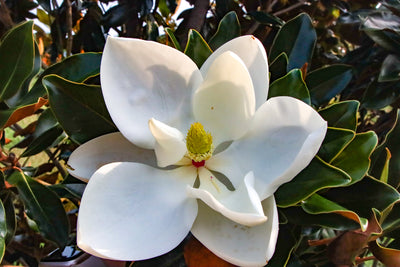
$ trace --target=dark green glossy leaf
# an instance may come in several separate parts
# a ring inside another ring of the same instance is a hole
[[[263,11],[252,11],[247,13],[247,15],[248,15],[255,19],[258,23],[266,25],[280,27],[284,25],[286,23],[281,19],[271,14]]]
[[[6,212],[2,202],[0,200],[0,262],[1,262],[4,256],[5,251],[6,247],[6,241],[7,229],[6,216]]]
[[[56,74],[64,78],[74,82],[82,82],[86,80],[91,77],[98,75],[100,72],[101,53],[82,53],[67,58],[59,63],[55,64],[43,71],[27,95],[20,101],[19,105],[24,105],[31,104],[37,102],[38,98],[46,94],[46,91],[42,83],[42,79],[46,76],[52,74]]]
[[[368,225],[368,220],[364,218],[359,217],[356,213],[341,206],[317,194],[314,194],[308,198],[301,203],[303,210],[310,214],[317,215],[322,214],[326,214],[335,213],[352,220],[358,223],[363,231],[365,231]]]
[[[184,53],[188,56],[195,62],[199,69],[201,66],[208,57],[212,54],[212,50],[211,49],[207,43],[203,38],[197,31],[192,29],[189,32],[188,40]]]
[[[211,50],[215,50],[222,45],[227,42],[235,38],[240,36],[241,29],[239,21],[237,16],[235,12],[231,11],[224,16],[220,22],[218,26],[218,28],[216,32],[211,38],[209,41],[209,46],[213,49]]]
[[[38,0],[39,5],[41,5],[47,12],[51,12],[51,9],[50,0]]]
[[[400,184],[400,138],[399,140],[400,132],[400,110],[398,110],[395,124],[386,136],[384,143],[379,146],[374,152],[372,156],[372,161],[371,174],[375,177],[380,177],[384,168],[386,161],[386,148],[388,148],[391,154],[390,164],[388,170],[388,183],[396,188],[398,188]]]
[[[166,28],[164,29],[167,34],[170,38],[173,44],[176,49],[181,51],[181,47],[174,34],[173,30],[169,28]]]
[[[400,25],[399,20],[397,16],[389,12],[377,12],[373,13],[370,13],[364,20],[362,24],[361,29],[373,40],[378,44],[384,48],[396,53],[400,53]]]
[[[309,227],[311,225],[319,226],[341,230],[345,230],[356,229],[360,228],[360,225],[354,221],[335,213],[330,213],[314,215],[305,212],[302,207],[295,206],[287,208],[280,209],[287,218],[289,222],[297,225],[301,225]]]
[[[321,146],[318,152],[318,156],[328,163],[341,152],[344,147],[354,138],[356,132],[349,130],[340,128],[336,128],[328,127],[327,133]]]
[[[392,187],[380,181],[368,176],[367,175],[364,179],[350,186],[337,188],[333,188],[328,191],[321,194],[324,197],[346,208],[355,212],[360,216],[369,219],[372,213],[371,209],[374,208],[380,211],[384,210],[395,202],[399,200],[400,194]]]
[[[38,120],[35,130],[33,134],[33,139],[27,148],[22,154],[21,157],[31,156],[41,152],[51,146],[63,132],[63,130],[54,116],[51,109],[46,109],[41,115]]]
[[[267,267],[271,267],[280,266],[285,267],[297,243],[296,237],[297,237],[299,233],[293,233],[294,229],[290,226],[285,224],[279,226],[279,233],[277,242],[274,255],[270,260],[266,266]]]
[[[400,83],[395,81],[396,82],[379,82],[373,81],[368,87],[364,94],[362,101],[362,106],[366,108],[373,109],[381,109],[391,104],[396,101],[399,97]]]
[[[352,179],[350,184],[356,183],[365,176],[369,168],[370,164],[370,157],[378,142],[378,139],[376,135],[373,131],[368,131],[370,132],[356,134],[354,138],[344,149],[337,157],[332,160],[331,164],[341,169],[347,173]]]
[[[33,28],[33,21],[29,21],[20,24],[9,31],[3,39],[0,45],[0,102],[9,98],[16,94],[17,92],[32,72],[34,65],[34,51]]]
[[[289,61],[287,71],[291,70],[295,68],[301,68],[306,63],[310,63],[317,37],[316,32],[312,25],[311,18],[307,14],[303,13],[284,24],[277,34],[271,48],[269,55],[271,59],[274,59],[284,52],[288,55]]]
[[[301,100],[307,104],[311,104],[310,97],[307,87],[302,77],[302,72],[298,69],[294,69],[287,74],[283,77],[276,80],[271,84],[268,93],[268,98],[279,96],[291,96]]]
[[[395,230],[400,230],[400,202],[397,202],[391,207],[383,212],[387,213],[382,223],[381,222],[381,226],[384,232],[384,235]]]
[[[286,54],[285,53],[281,53],[270,65],[269,67],[270,75],[270,83],[271,83],[277,79],[282,77],[286,75],[287,73],[288,58]]]
[[[315,157],[308,166],[289,182],[282,185],[275,193],[277,205],[281,207],[286,207],[294,205],[307,198],[314,193],[322,189],[346,185],[351,181],[351,178],[341,170],[330,165],[319,158]]]
[[[5,240],[7,244],[11,242],[15,234],[17,227],[17,222],[13,200],[12,194],[10,190],[4,191],[1,197],[3,204],[5,212],[6,218],[6,222],[7,232]]]
[[[56,75],[49,75],[44,78],[43,82],[48,92],[50,104],[55,116],[67,134],[78,143],[82,143],[101,135],[108,133],[117,131],[117,130],[110,117],[104,102],[100,86],[71,82]]]
[[[350,129],[355,132],[357,123],[357,114],[359,106],[359,102],[352,100],[350,101],[344,101],[337,103],[331,105],[326,108],[319,111],[320,115],[328,122],[328,126],[338,128]]]
[[[378,82],[382,82],[397,81],[400,79],[400,57],[396,55],[392,54],[389,54],[385,59],[382,64],[378,79]]]
[[[63,247],[68,243],[69,229],[69,222],[61,201],[50,189],[31,178],[18,171],[14,171],[7,179],[9,183],[17,187],[20,197],[24,203],[29,217],[33,219],[37,224],[40,230],[46,238],[55,242],[59,247]]]
[[[341,93],[352,79],[352,67],[348,65],[341,65],[337,64],[315,70],[307,74],[306,83],[309,89],[312,103],[317,106],[328,103],[330,99]]]

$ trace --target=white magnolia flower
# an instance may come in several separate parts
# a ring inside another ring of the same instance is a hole
[[[101,136],[82,145],[71,155],[69,164],[75,169],[72,174],[83,179],[90,179],[83,196],[79,212],[77,240],[79,247],[94,255],[105,258],[121,260],[139,260],[151,258],[173,250],[185,237],[189,231],[210,250],[223,259],[236,265],[253,266],[263,266],[273,256],[278,233],[278,214],[273,194],[280,185],[289,181],[307,166],[317,152],[326,133],[326,123],[309,105],[290,97],[275,97],[266,101],[269,79],[267,58],[262,44],[252,36],[243,36],[230,41],[215,51],[199,70],[193,61],[176,49],[153,42],[124,38],[108,38],[101,65],[101,83],[106,104],[113,120],[120,132]]]

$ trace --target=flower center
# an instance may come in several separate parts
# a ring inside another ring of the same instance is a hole
[[[202,124],[198,122],[193,123],[188,131],[186,138],[186,144],[189,158],[192,159],[193,166],[199,167],[204,166],[204,161],[210,158],[212,155],[213,150],[212,137],[210,133],[206,132]]]

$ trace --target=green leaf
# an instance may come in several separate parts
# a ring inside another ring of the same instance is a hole
[[[31,73],[34,66],[34,51],[33,28],[33,21],[29,21],[20,24],[9,31],[3,39],[0,45],[0,55],[1,59],[0,64],[0,102],[1,102],[15,95],[20,88]]]
[[[41,152],[51,146],[63,132],[63,130],[54,116],[51,109],[46,109],[41,115],[38,120],[35,130],[33,134],[33,139],[27,148],[22,154],[21,157],[25,157],[34,155]]]
[[[324,161],[329,162],[339,154],[343,149],[355,136],[355,132],[350,130],[340,128],[336,128],[328,127],[327,133],[321,146],[318,152],[318,156],[322,158]]]
[[[370,109],[381,109],[391,104],[399,99],[400,82],[381,82],[373,81],[367,88],[364,94],[362,101],[362,107]]]
[[[41,22],[46,25],[50,27],[54,20],[55,20],[53,16],[50,15],[50,13],[48,13],[41,9],[37,9],[37,16],[40,22]]]
[[[330,165],[319,158],[315,157],[308,166],[289,182],[281,185],[275,193],[276,202],[279,207],[288,207],[294,205],[307,198],[314,193],[322,189],[346,185],[351,181],[351,178],[341,170]]]
[[[343,207],[317,194],[314,194],[308,198],[301,203],[303,210],[310,214],[317,215],[322,214],[326,214],[335,213],[354,221],[358,223],[363,231],[365,231],[368,225],[368,220],[364,218],[360,217],[354,212]]]
[[[371,209],[375,208],[380,211],[382,211],[400,199],[400,194],[392,187],[384,183],[369,176],[365,176],[362,180],[350,186],[337,188],[333,188],[321,194],[324,197],[346,208],[355,212],[360,216],[369,219],[372,213]]]
[[[386,162],[386,148],[388,148],[391,154],[390,164],[388,170],[388,183],[396,188],[398,188],[400,184],[400,142],[399,138],[400,134],[400,110],[398,110],[396,120],[394,125],[392,129],[388,133],[385,138],[384,142],[375,150],[372,156],[372,161],[371,174],[375,177],[380,177],[384,169]]]
[[[231,11],[224,16],[220,22],[218,26],[218,28],[216,32],[211,38],[209,41],[209,46],[213,49],[211,50],[215,50],[222,45],[227,42],[235,38],[240,36],[241,31],[241,27],[237,16],[235,11]]]
[[[55,64],[43,71],[29,92],[18,104],[21,105],[26,105],[31,104],[37,102],[38,98],[45,95],[46,91],[42,83],[42,79],[46,76],[50,74],[56,74],[64,78],[74,82],[83,82],[89,78],[98,75],[100,71],[101,53],[81,53],[67,58],[59,63]]]
[[[287,69],[288,71],[296,68],[301,68],[306,63],[310,63],[317,37],[315,29],[313,27],[311,19],[308,14],[302,13],[284,24],[277,34],[272,45],[269,55],[271,59],[274,59],[284,52],[288,55],[289,61]]]
[[[384,59],[379,75],[378,80],[378,82],[383,82],[398,81],[400,78],[400,58],[398,55],[390,54]]]
[[[388,213],[384,218],[383,222],[381,222],[381,226],[384,232],[383,236],[384,235],[395,230],[400,230],[400,215],[399,217],[400,211],[400,202],[397,202],[388,210],[383,211],[386,213]]]
[[[262,11],[252,11],[247,13],[247,15],[251,16],[254,19],[259,23],[265,25],[280,27],[284,25],[285,23],[283,20],[278,17],[266,12]]]
[[[43,79],[43,83],[48,92],[51,109],[59,122],[65,131],[72,139],[78,143],[83,143],[98,136],[108,133],[117,131],[117,130],[110,117],[104,102],[100,86],[77,83],[69,81],[56,75],[48,75]]]
[[[329,102],[329,100],[342,92],[352,79],[352,67],[348,65],[336,64],[337,65],[332,65],[315,70],[307,74],[306,83],[309,89],[312,103],[317,106],[320,106]]]
[[[50,189],[31,178],[18,171],[14,171],[8,178],[7,181],[11,184],[17,187],[21,199],[24,203],[28,216],[34,220],[45,237],[55,242],[59,247],[63,247],[67,244],[70,230],[68,219],[60,199]]]
[[[378,139],[376,135],[373,131],[362,133],[358,133],[354,138],[344,149],[338,156],[331,161],[331,164],[341,169],[347,173],[352,179],[350,184],[356,183],[365,176],[369,168],[371,162],[370,157],[378,142]]]
[[[0,200],[0,262],[2,262],[2,258],[3,259],[6,247],[6,241],[7,229],[6,216],[6,212],[2,202]]]
[[[7,233],[5,239],[6,244],[10,243],[12,241],[16,231],[17,226],[17,222],[14,205],[13,202],[12,194],[10,190],[3,191],[1,197],[3,204],[5,212],[6,220]]]
[[[200,33],[195,30],[191,29],[189,32],[188,40],[184,53],[188,56],[195,62],[198,67],[199,68],[212,53],[211,49],[207,43],[200,34]]]
[[[270,83],[271,83],[279,78],[280,78],[286,75],[287,73],[288,58],[286,54],[285,53],[281,53],[270,65],[269,69],[270,73]]]
[[[359,106],[359,101],[350,100],[352,101],[344,101],[337,103],[331,105],[326,108],[319,111],[319,114],[328,122],[328,126],[338,128],[350,129],[355,132],[357,124],[357,114]]]
[[[293,233],[293,228],[288,225],[284,224],[279,226],[279,232],[278,239],[276,244],[275,253],[266,266],[267,267],[273,267],[280,266],[285,267],[287,264],[291,255],[294,250],[297,243],[296,237],[301,233]]]
[[[166,28],[164,29],[167,34],[170,38],[173,44],[176,49],[181,51],[181,47],[174,34],[173,30],[170,28]]]
[[[295,69],[286,74],[285,76],[274,81],[270,86],[268,94],[268,98],[279,96],[291,96],[301,100],[307,104],[311,104],[310,97],[307,87],[302,77],[302,73],[299,69]]]

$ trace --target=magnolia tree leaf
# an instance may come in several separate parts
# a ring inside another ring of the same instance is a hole
[[[383,82],[398,81],[400,78],[400,57],[397,55],[393,54],[389,54],[384,60],[378,77],[378,82]]]
[[[381,109],[391,104],[400,98],[398,92],[400,89],[400,83],[396,82],[380,82],[374,81],[368,86],[364,94],[362,101],[362,107],[372,109]]]
[[[105,105],[100,86],[72,82],[60,77],[56,75],[48,75],[43,79],[43,83],[48,92],[51,109],[58,121],[70,138],[78,143],[82,143],[101,135],[117,131],[117,129],[113,123]]]
[[[373,254],[374,256],[386,266],[400,266],[400,250],[393,249],[384,247],[379,244],[377,240],[369,242],[368,247],[369,245],[369,249]]]
[[[336,128],[328,127],[327,132],[324,139],[322,144],[318,152],[318,156],[328,163],[332,161],[346,146],[355,136],[355,132],[350,130],[340,128]]]
[[[167,34],[170,38],[173,44],[176,49],[181,51],[181,47],[179,43],[174,34],[173,30],[170,28],[166,28],[164,29]]]
[[[270,75],[270,83],[271,83],[279,78],[280,78],[286,75],[287,71],[288,59],[287,55],[283,52],[277,57],[274,60],[270,65],[269,67]]]
[[[298,69],[294,69],[287,74],[283,77],[276,80],[271,84],[268,93],[268,98],[279,96],[291,96],[295,98],[299,99],[308,104],[311,104],[310,97],[307,87],[302,77],[302,72]]]
[[[308,14],[303,13],[285,23],[279,31],[276,36],[272,45],[269,55],[271,59],[275,59],[277,57],[283,52],[289,57],[289,63],[287,67],[287,72],[295,68],[301,68],[306,63],[310,63],[317,37],[315,29],[313,28],[311,19]]]
[[[188,40],[184,53],[188,56],[195,62],[198,67],[199,68],[212,53],[211,49],[207,43],[203,38],[200,33],[195,30],[191,29],[189,32]]]
[[[396,230],[400,230],[400,215],[399,217],[400,211],[400,202],[396,202],[390,207],[386,210],[384,211],[385,215],[382,222],[381,223],[382,228],[384,232],[383,235],[385,235]]]
[[[314,193],[322,189],[346,185],[351,181],[351,178],[343,171],[325,162],[318,157],[315,157],[308,166],[289,182],[282,185],[275,193],[276,202],[279,207],[287,207],[292,206],[307,198]]]
[[[328,126],[338,128],[350,129],[355,132],[357,123],[357,114],[359,106],[359,102],[351,100],[352,101],[344,101],[337,103],[331,105],[326,108],[319,111],[319,114],[328,122]]]
[[[2,202],[0,200],[0,262],[1,262],[4,256],[6,245],[7,226],[6,216],[6,212]]]
[[[317,106],[320,106],[329,102],[330,98],[331,99],[343,91],[352,79],[352,66],[347,65],[336,64],[338,65],[332,65],[315,70],[307,74],[306,83],[309,89],[312,103]]]
[[[305,212],[302,207],[295,206],[291,207],[280,209],[287,218],[289,222],[297,225],[301,225],[309,227],[311,225],[324,227],[331,228],[338,230],[345,230],[356,229],[360,228],[360,224],[355,222],[355,221],[347,218],[336,213],[321,213],[316,215]]]
[[[371,174],[375,177],[380,177],[385,166],[386,162],[386,148],[388,148],[391,154],[390,163],[388,169],[388,183],[396,188],[398,188],[400,184],[400,142],[399,138],[400,134],[400,110],[398,110],[396,119],[395,123],[393,127],[386,136],[385,140],[374,152],[372,156],[372,161]]]
[[[352,211],[365,218],[370,218],[372,213],[371,209],[375,208],[380,211],[384,210],[395,202],[399,200],[400,194],[392,187],[367,175],[364,179],[350,186],[337,188],[333,188],[321,194],[324,197]]]
[[[297,243],[295,236],[299,236],[299,231],[290,226],[286,224],[281,224],[279,227],[279,233],[274,255],[269,261],[266,267],[271,267],[280,266],[284,267],[286,266],[295,247]],[[293,233],[294,230],[297,233]]]
[[[266,12],[262,11],[252,11],[247,13],[247,15],[251,16],[253,18],[259,23],[265,25],[280,27],[284,25],[285,23],[283,20],[278,17]]]
[[[26,96],[19,102],[19,105],[26,105],[31,104],[36,102],[38,98],[43,96],[47,93],[42,83],[43,78],[48,75],[52,74],[56,74],[62,77],[71,81],[80,83],[86,80],[99,74],[100,72],[101,53],[80,53],[82,54],[73,55],[58,63],[53,65],[42,72],[33,86]]]
[[[37,123],[35,130],[33,134],[33,139],[27,148],[22,154],[21,157],[31,156],[41,152],[52,145],[63,132],[63,130],[54,116],[51,109],[46,109],[40,116]]]
[[[4,37],[0,45],[0,55],[1,59],[0,64],[0,102],[10,98],[17,93],[20,88],[32,72],[34,65],[34,54],[33,25],[33,21],[28,21],[20,24],[9,31]]]
[[[6,218],[6,222],[7,232],[5,239],[6,244],[10,243],[12,240],[15,234],[17,226],[17,222],[14,205],[13,202],[12,193],[8,190],[6,193],[2,195],[2,200],[4,208]]]
[[[34,220],[45,237],[55,242],[59,247],[63,247],[67,244],[69,237],[69,232],[70,228],[68,218],[61,202],[57,195],[45,186],[37,182],[31,178],[18,171],[14,171],[7,179],[9,183],[17,187],[21,199],[24,203],[28,216]]]
[[[303,210],[310,214],[316,215],[323,214],[335,213],[354,221],[359,224],[362,230],[365,231],[368,225],[368,220],[364,218],[359,217],[356,213],[341,206],[317,194],[313,194],[313,195],[306,199],[301,203]]]
[[[220,22],[218,26],[218,28],[216,32],[211,38],[209,41],[209,46],[213,49],[211,50],[215,50],[222,45],[227,42],[235,38],[240,36],[241,28],[238,18],[235,11],[231,11],[224,16]]]
[[[356,135],[348,145],[344,148],[342,152],[335,157],[330,163],[335,166],[346,172],[351,178],[350,184],[356,183],[365,176],[370,166],[370,158],[371,154],[378,143],[378,139],[374,131],[368,131],[370,132],[356,134]]]

